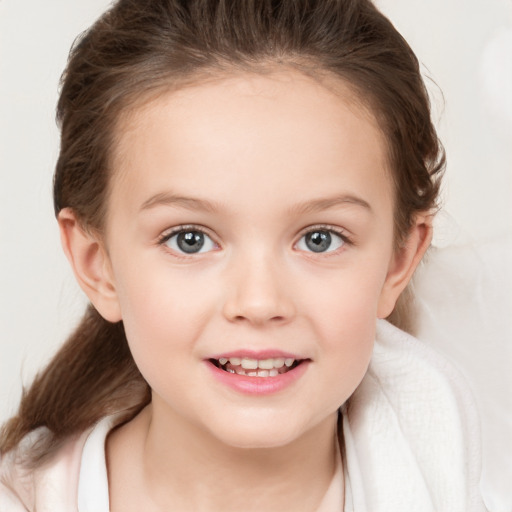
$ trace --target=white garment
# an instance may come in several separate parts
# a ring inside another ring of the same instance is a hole
[[[343,429],[345,445],[344,476],[340,463],[318,512],[342,511],[343,483],[345,479],[345,512],[485,512],[478,487],[481,459],[478,421],[471,397],[459,376],[443,359],[423,344],[384,321],[379,321],[376,344],[368,372],[349,402],[343,408]],[[34,471],[26,471],[19,462],[41,432],[34,432],[0,461],[0,512],[107,512],[109,500],[105,453],[105,438],[116,419],[109,417],[98,423],[95,428],[67,442],[49,465]]]
[[[472,397],[458,372],[429,347],[384,321],[378,321],[377,340],[369,369],[363,380],[343,410],[346,459],[345,466],[345,512],[476,512],[485,511],[479,487],[481,467],[481,455],[479,422]]]
[[[116,418],[111,416],[103,419],[91,430],[85,433],[61,451],[52,464],[41,471],[31,472],[23,476],[20,471],[20,467],[7,460],[2,460],[2,468],[0,484],[0,512],[73,512],[109,512],[109,497],[105,450],[105,443],[107,435],[116,422]],[[330,485],[319,507],[316,512],[329,512],[342,509],[343,493],[342,485],[343,479],[341,456],[338,454],[335,472]],[[14,469],[18,472],[14,479],[6,479],[6,469]],[[9,487],[9,481],[15,484]]]

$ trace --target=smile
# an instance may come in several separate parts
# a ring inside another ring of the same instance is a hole
[[[269,377],[277,377],[290,371],[297,367],[303,360],[298,359],[281,357],[260,359],[245,357],[232,357],[228,358],[222,357],[218,359],[210,359],[211,362],[218,368],[226,372],[243,376],[264,378]]]
[[[212,375],[217,382],[239,393],[251,395],[266,395],[278,393],[294,385],[295,382],[299,381],[306,372],[312,360],[308,358],[302,358],[295,354],[282,352],[277,350],[250,351],[242,350],[234,352],[219,354],[205,360]]]

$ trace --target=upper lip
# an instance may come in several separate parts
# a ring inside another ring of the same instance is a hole
[[[233,358],[246,358],[260,360],[276,358],[280,358],[300,360],[307,359],[307,358],[289,352],[285,352],[281,350],[270,349],[264,350],[257,350],[259,351],[241,349],[233,351],[227,352],[214,355],[207,359],[217,359],[224,358],[228,359]]]

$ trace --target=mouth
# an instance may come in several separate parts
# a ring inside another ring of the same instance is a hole
[[[286,373],[296,368],[307,360],[305,359],[298,359],[279,357],[273,358],[257,359],[246,357],[232,357],[228,358],[222,357],[218,359],[211,358],[209,361],[218,368],[228,373],[235,374],[243,376],[260,378],[277,377]]]

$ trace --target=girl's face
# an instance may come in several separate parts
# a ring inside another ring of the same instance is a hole
[[[175,428],[194,429],[234,447],[280,447],[335,421],[338,408],[348,399],[365,374],[373,347],[376,317],[386,315],[397,294],[390,283],[397,264],[393,249],[393,196],[383,137],[373,117],[354,100],[346,87],[338,83],[339,95],[294,71],[265,75],[238,75],[162,95],[124,120],[116,158],[105,240],[111,289],[136,363],[153,391],[153,415],[172,419]]]

